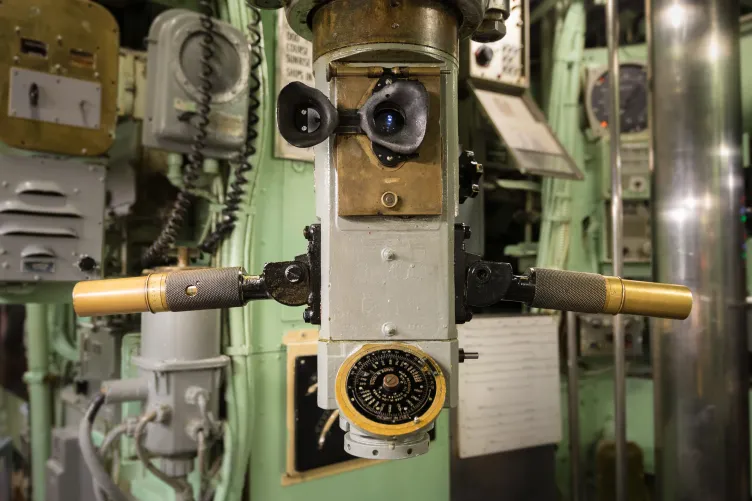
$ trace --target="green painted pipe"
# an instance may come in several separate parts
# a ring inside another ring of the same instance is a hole
[[[31,439],[32,501],[46,501],[46,462],[50,453],[51,429],[51,400],[50,389],[47,382],[47,375],[49,360],[49,352],[47,332],[47,306],[43,304],[27,304],[26,311],[27,355],[28,371],[23,377],[28,386],[30,399]]]

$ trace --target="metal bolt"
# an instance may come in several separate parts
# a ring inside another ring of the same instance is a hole
[[[21,30],[20,26],[15,26],[15,31],[17,34],[21,32]]]
[[[306,109],[302,109],[301,112],[302,115],[307,115],[307,111]]]
[[[100,75],[99,72],[95,72],[94,75],[95,78],[99,78]],[[97,91],[99,91],[99,88],[97,88]]]
[[[417,424],[418,423],[421,421],[419,417],[416,416],[413,420],[413,422]]]
[[[20,60],[19,56],[14,56],[13,59],[14,62],[18,63]]]
[[[393,156],[389,155],[386,157],[387,161],[391,161],[393,160]]]
[[[390,322],[387,322],[382,325],[382,333],[386,336],[391,337],[397,334],[397,328],[394,324]]]
[[[304,310],[303,318],[306,323],[311,323],[311,322],[313,318],[313,310],[310,308],[306,308],[305,312]]]
[[[390,26],[394,29],[400,28],[399,27],[400,25],[398,23],[394,23]]]
[[[396,254],[392,249],[388,248],[384,248],[381,253],[382,259],[385,261],[391,261],[395,259],[396,258]]]
[[[185,294],[190,297],[193,297],[197,295],[198,291],[196,285],[188,285],[185,290]]]
[[[484,284],[488,282],[491,278],[492,273],[490,269],[487,265],[481,265],[473,272],[479,283]]]
[[[87,153],[87,149],[86,148],[82,148],[81,152],[82,154],[86,154]]]
[[[34,275],[33,278],[36,282],[37,281],[41,280],[41,277],[38,275]]]
[[[475,360],[479,359],[479,353],[477,352],[467,352],[463,349],[459,349],[459,362],[462,363],[466,360]]]
[[[383,206],[389,208],[393,208],[397,205],[399,198],[394,192],[387,191],[383,193],[381,198],[381,202]]]
[[[300,282],[303,276],[303,271],[301,267],[297,264],[293,264],[288,266],[285,270],[285,277],[288,281],[292,283],[296,283]]]
[[[3,262],[2,267],[6,269],[8,269],[10,266],[11,265],[7,262]]]
[[[58,35],[56,39],[59,44],[62,44],[63,39],[62,35]]]
[[[394,82],[389,78],[386,78],[384,84],[386,85],[390,85]]]

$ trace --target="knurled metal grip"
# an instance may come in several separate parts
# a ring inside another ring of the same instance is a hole
[[[243,268],[236,267],[232,268],[213,268],[179,271],[171,273],[167,276],[165,287],[165,296],[168,310],[173,312],[238,307],[244,304],[241,287],[243,272]]]
[[[692,310],[693,299],[691,291],[686,286],[627,280],[620,278],[589,273],[575,272],[538,268],[528,270],[529,279],[535,284],[535,295],[530,305],[538,308],[587,313],[627,314],[674,319],[686,319]]]
[[[538,268],[532,268],[528,273],[535,284],[535,294],[531,306],[538,308],[587,313],[602,313],[606,304],[607,290],[606,277],[598,274],[566,271]]]

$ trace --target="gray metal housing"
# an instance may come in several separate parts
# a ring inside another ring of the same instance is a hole
[[[199,14],[181,9],[172,9],[164,12],[154,20],[149,32],[147,79],[147,116],[144,121],[142,142],[144,146],[189,154],[196,133],[195,118],[200,97],[199,86],[202,29]],[[211,79],[214,83],[206,146],[203,151],[206,157],[228,159],[242,151],[246,136],[249,96],[250,54],[248,43],[243,33],[226,23],[214,19],[214,54],[211,65],[214,69]]]
[[[191,428],[202,421],[202,415],[196,400],[191,398],[191,392],[197,389],[204,390],[208,397],[207,411],[216,418],[218,414],[218,402],[221,371],[229,362],[229,358],[220,354],[220,310],[205,310],[193,312],[142,314],[141,354],[132,360],[139,367],[148,387],[148,396],[144,408],[146,412],[162,407],[168,407],[170,416],[168,422],[148,424],[144,446],[152,455],[180,460],[186,459],[191,464],[184,467],[190,471],[197,447],[196,439],[190,432]],[[188,472],[175,472],[177,477]],[[168,465],[173,469],[176,463]]]
[[[90,473],[84,462],[79,446],[77,426],[67,428],[59,428],[52,430],[52,445],[51,456],[47,461],[47,485],[46,496],[47,501],[95,501],[94,487]]]
[[[67,281],[71,282],[97,278],[100,274],[99,266],[102,258],[106,168],[102,165],[71,159],[65,160],[49,157],[10,156],[0,154],[0,281],[12,282]],[[82,264],[95,266],[90,268]]]

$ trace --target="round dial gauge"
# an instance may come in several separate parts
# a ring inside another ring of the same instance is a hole
[[[438,415],[444,403],[446,388],[444,377],[438,365],[429,356],[412,346],[397,344],[384,345],[367,345],[347,359],[338,372],[336,386],[337,401],[344,416],[361,429],[379,435],[395,436],[413,432],[429,425]]]
[[[626,63],[619,66],[620,117],[621,133],[635,133],[647,129],[647,111],[648,99],[646,66],[640,64]],[[589,100],[592,113],[597,123],[595,127],[608,128],[609,118],[610,85],[609,74],[606,70],[597,78],[592,88]]]

